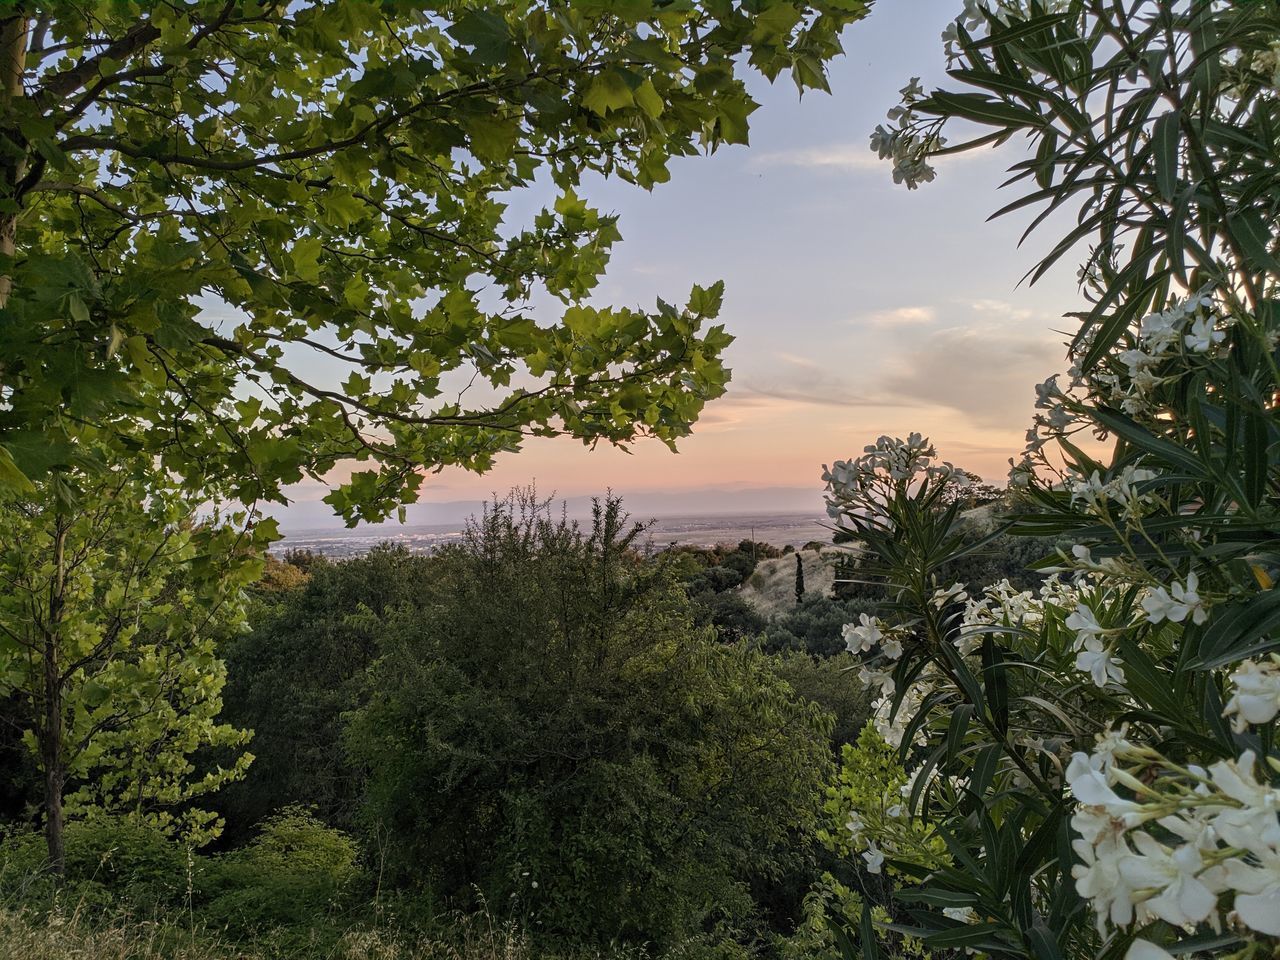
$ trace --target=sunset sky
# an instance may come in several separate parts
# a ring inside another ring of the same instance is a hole
[[[960,7],[956,0],[881,0],[867,19],[845,33],[846,55],[830,67],[831,96],[809,93],[801,101],[788,77],[771,86],[756,76],[751,87],[762,108],[752,115],[751,145],[672,163],[672,180],[651,193],[620,183],[592,183],[583,191],[596,206],[619,214],[622,237],[595,299],[602,304],[653,306],[655,296],[682,303],[693,283],[726,282],[722,320],[738,340],[726,354],[734,376],[727,396],[712,404],[676,456],[657,443],[590,451],[570,439],[532,441],[483,477],[452,470],[429,477],[412,522],[449,522],[450,509],[430,504],[476,500],[534,480],[542,491],[572,498],[611,488],[647,511],[806,509],[820,505],[821,464],[854,455],[878,435],[920,431],[933,438],[943,457],[1003,484],[1008,458],[1020,452],[1038,381],[1063,368],[1063,313],[1080,305],[1070,265],[1029,288],[1020,280],[1051,235],[1016,244],[1026,220],[985,221],[1006,199],[996,193],[1006,167],[1020,157],[1017,145],[943,161],[936,181],[913,192],[892,183],[890,168],[870,151],[867,138],[910,77],[919,75],[927,89],[945,78],[940,32]],[[325,492],[318,484],[292,490],[296,503],[279,514],[285,529],[337,524],[317,501]]]

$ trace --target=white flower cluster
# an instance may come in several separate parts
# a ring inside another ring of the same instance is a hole
[[[870,719],[883,741],[895,747],[900,747],[906,736],[907,726],[923,707],[924,702],[938,687],[939,683],[945,683],[945,678],[930,663],[920,676],[905,689],[897,710],[892,709],[896,691],[892,679],[886,671],[865,670],[859,677],[869,688],[874,684],[879,684],[881,695],[872,702]],[[912,741],[925,746],[929,741],[928,723],[918,725]]]
[[[1166,621],[1180,623],[1190,616],[1193,623],[1202,624],[1206,621],[1208,614],[1205,604],[1198,591],[1199,584],[1197,574],[1190,572],[1185,585],[1175,582],[1167,590],[1163,585],[1150,589],[1140,604],[1152,624]]]
[[[849,653],[879,653],[891,660],[899,660],[903,651],[902,643],[895,631],[887,628],[885,623],[878,618],[862,613],[858,622],[845,624],[842,629],[842,637]]]
[[[882,436],[873,444],[865,447],[863,456],[849,461],[835,461],[833,465],[822,467],[828,515],[834,519],[844,516],[881,517],[886,499],[891,497],[896,489],[921,481],[953,483],[965,487],[969,481],[967,474],[947,462],[937,463],[936,448],[918,433],[912,433],[906,440]]]
[[[1109,927],[1148,923],[1157,919],[1188,931],[1203,923],[1218,931],[1229,925],[1280,937],[1280,790],[1256,778],[1257,757],[1251,752],[1206,768],[1177,766],[1149,749],[1132,746],[1121,731],[1104,734],[1092,754],[1074,753],[1065,777],[1078,804],[1071,824],[1078,837],[1072,844],[1080,862],[1071,869],[1077,891],[1092,904],[1101,934]],[[1224,917],[1223,899],[1231,900]]]
[[[964,605],[953,643],[962,656],[972,656],[980,649],[983,636],[1000,628],[1035,629],[1043,623],[1047,606],[1066,611],[1076,605],[1078,598],[1077,586],[1051,575],[1036,591],[1015,589],[1006,578],[987,587],[981,596],[971,598],[960,583],[934,592],[932,603],[942,609],[951,603]],[[931,662],[904,692],[897,710],[892,709],[897,688],[889,670],[872,666],[862,666],[859,678],[869,690],[880,690],[871,706],[871,718],[880,737],[895,747],[902,744],[908,724],[917,714],[931,693],[950,682]],[[860,623],[844,625],[846,646],[854,653],[878,650],[891,660],[896,660],[902,653],[901,643],[883,622],[863,614]],[[923,745],[929,741],[928,723],[918,726],[914,740]]]
[[[1252,70],[1264,77],[1266,82],[1276,91],[1280,93],[1280,40],[1271,43],[1268,49],[1256,53],[1252,56],[1250,65]]]
[[[1016,627],[1034,629],[1043,622],[1046,603],[1066,610],[1076,603],[1076,588],[1052,575],[1044,581],[1036,592],[1016,589],[1005,578],[987,587],[979,598],[964,597],[965,605],[955,644],[961,654],[967,656],[975,653],[981,645],[983,635],[996,627]]]
[[[1112,354],[1113,364],[1101,366],[1086,374],[1079,359],[1071,368],[1069,387],[1061,388],[1056,374],[1036,386],[1036,415],[1027,433],[1023,463],[1014,466],[1015,471],[1034,471],[1033,459],[1050,440],[1063,437],[1092,423],[1080,398],[1083,394],[1117,407],[1134,418],[1156,414],[1153,392],[1161,384],[1182,376],[1185,371],[1170,366],[1170,361],[1194,355],[1212,355],[1225,340],[1232,319],[1215,310],[1215,301],[1207,288],[1142,319],[1135,339]],[[1088,352],[1093,337],[1088,335],[1072,351],[1080,359]],[[1078,492],[1087,496],[1092,478],[1079,482]]]
[[[1075,633],[1076,669],[1089,674],[1097,687],[1104,688],[1109,683],[1123,684],[1125,680],[1122,662],[1115,654],[1114,645],[1103,638],[1122,632],[1124,628],[1106,628],[1099,623],[1093,609],[1081,601],[1065,621],[1065,626]]]
[[[893,178],[895,183],[904,183],[910,189],[916,189],[920,184],[935,180],[936,172],[927,161],[928,156],[945,145],[945,138],[938,133],[937,123],[922,128],[914,112],[914,105],[925,95],[916,76],[900,91],[902,98],[900,103],[888,112],[887,117],[895,126],[878,125],[871,135],[870,146],[880,159],[893,159]]]
[[[1107,370],[1099,369],[1087,377],[1082,376],[1079,365],[1072,369],[1074,383],[1088,387],[1096,395],[1118,406],[1131,416],[1152,413],[1151,394],[1161,383],[1177,376],[1177,372],[1165,370],[1163,377],[1159,371],[1171,358],[1193,354],[1211,354],[1225,341],[1230,320],[1216,311],[1214,298],[1206,289],[1142,319],[1134,345],[1114,353],[1119,366]]]
[[[938,781],[937,767],[931,767],[927,774],[924,766],[917,768],[897,790],[895,795],[890,786],[882,798],[878,813],[869,814],[870,818],[856,810],[851,813],[845,825],[849,833],[852,847],[856,850],[863,848],[860,853],[869,874],[881,874],[886,855],[901,857],[912,816],[910,801],[912,794],[917,791],[917,783],[923,775],[929,778],[919,787],[920,791]],[[948,782],[953,790],[959,790],[963,781],[949,777]],[[919,842],[918,834],[914,839]]]
[[[1140,517],[1144,508],[1156,503],[1156,497],[1148,491],[1140,491],[1137,485],[1156,479],[1158,473],[1128,465],[1115,477],[1105,478],[1096,470],[1088,477],[1076,475],[1068,479],[1067,488],[1071,495],[1072,504],[1083,503],[1087,512],[1100,516],[1106,512],[1108,503],[1113,503],[1121,507],[1121,514],[1126,520]]]
[[[1119,609],[1120,604],[1105,594],[1094,595],[1088,603],[1081,600],[1065,621],[1065,626],[1075,634],[1076,668],[1090,674],[1096,686],[1102,688],[1111,682],[1123,685],[1125,677],[1120,659],[1116,657],[1114,638],[1128,630],[1133,624],[1105,626],[1099,621],[1097,611]],[[1180,623],[1188,619],[1197,624],[1205,623],[1208,616],[1206,604],[1198,592],[1199,582],[1195,572],[1189,572],[1185,584],[1176,582],[1167,587],[1162,585],[1148,588],[1140,604],[1148,623],[1155,624],[1165,622]],[[1088,548],[1078,545],[1072,550],[1080,570],[1108,570],[1112,577],[1123,576],[1116,565],[1093,561]]]

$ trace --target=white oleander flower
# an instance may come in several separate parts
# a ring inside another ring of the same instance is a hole
[[[855,843],[859,842],[866,824],[863,819],[856,811],[851,813],[845,825]]]
[[[1110,770],[1117,758],[1125,757],[1133,752],[1133,746],[1127,738],[1129,723],[1121,723],[1118,729],[1109,726],[1095,737],[1095,746],[1092,752],[1092,762],[1099,765],[1105,771]]]
[[[1037,399],[1035,405],[1036,409],[1052,409],[1057,405],[1056,401],[1064,396],[1063,392],[1056,382],[1059,375],[1055,374],[1036,386],[1035,388]]]
[[[946,589],[939,588],[932,594],[931,603],[936,607],[940,609],[953,602],[962,603],[969,599],[963,584],[956,582]]]
[[[1270,723],[1280,711],[1280,658],[1273,657],[1263,661],[1246,661],[1239,664],[1231,674],[1232,694],[1223,712],[1225,716],[1231,716],[1233,729],[1238,733],[1244,732],[1248,725]]]
[[[1225,884],[1236,892],[1234,903],[1234,913],[1243,923],[1255,931],[1273,936],[1280,936],[1280,854],[1269,849],[1260,858],[1256,866],[1232,857],[1224,863],[1222,872]]]
[[[866,688],[871,689],[878,686],[882,697],[891,698],[896,690],[896,685],[890,671],[864,667],[859,670],[859,679]]]
[[[1112,650],[1101,645],[1100,641],[1093,640],[1086,642],[1085,649],[1078,652],[1075,663],[1076,669],[1089,674],[1096,687],[1103,688],[1110,682],[1123,684],[1126,678],[1121,660],[1115,657]]]
[[[1149,816],[1142,806],[1133,801],[1120,797],[1111,786],[1111,768],[1104,757],[1099,756],[1091,757],[1081,752],[1074,753],[1066,771],[1066,780],[1071,793],[1082,805],[1099,807],[1112,817],[1133,825],[1141,822]]]
[[[885,858],[883,853],[873,841],[862,855],[866,865],[867,871],[872,874],[880,874]]]
[[[846,644],[847,650],[852,653],[866,652],[874,649],[884,639],[884,634],[881,628],[882,624],[880,620],[864,613],[860,615],[860,622],[845,624],[842,629],[842,636]]]
[[[1065,619],[1065,626],[1076,633],[1077,643],[1084,644],[1099,637],[1105,633],[1106,629],[1099,624],[1094,611],[1083,603],[1078,603],[1074,612]]]
[[[1213,817],[1214,828],[1227,843],[1257,854],[1280,847],[1280,790],[1258,781],[1255,775],[1256,757],[1252,751],[1245,751],[1237,761],[1227,760],[1214,763],[1208,770],[1213,786],[1224,796],[1236,802],[1237,806],[1223,806]]]
[[[1099,933],[1104,935],[1107,921],[1114,925],[1127,925],[1133,920],[1133,891],[1120,875],[1119,865],[1121,858],[1127,854],[1127,848],[1120,844],[1110,844],[1097,847],[1082,840],[1076,840],[1071,844],[1080,861],[1072,866],[1071,873],[1078,894],[1092,905],[1096,914]]]
[[[1215,329],[1213,316],[1199,318],[1193,321],[1189,331],[1184,337],[1184,342],[1187,348],[1195,352],[1203,353],[1208,351],[1214,346],[1226,339],[1226,332]]]
[[[1146,832],[1138,831],[1129,837],[1138,851],[1121,858],[1118,865],[1120,876],[1136,891],[1155,891],[1155,895],[1140,902],[1140,913],[1161,919],[1176,926],[1191,926],[1206,920],[1217,905],[1217,895],[1197,876],[1205,867],[1200,850],[1190,844],[1171,849],[1161,844]]]
[[[1196,573],[1190,572],[1185,586],[1174,582],[1168,591],[1163,587],[1154,588],[1143,600],[1141,604],[1151,623],[1158,623],[1164,620],[1177,623],[1181,622],[1190,614],[1194,623],[1201,624],[1206,621],[1208,614],[1198,593],[1198,579]]]

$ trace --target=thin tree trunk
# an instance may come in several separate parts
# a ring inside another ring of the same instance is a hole
[[[14,14],[0,21],[0,120],[9,121],[13,116],[12,104],[24,95],[23,86],[30,24],[26,14]],[[0,199],[11,199],[16,197],[19,182],[25,174],[27,165],[25,153],[20,157],[6,157],[0,161]],[[19,211],[15,208],[0,214],[0,257],[12,257],[16,250],[16,230]],[[6,306],[12,288],[12,277],[6,272],[0,275],[0,307]],[[5,130],[5,134],[15,145],[23,143],[24,139],[18,130]]]
[[[64,821],[63,798],[66,774],[63,746],[63,718],[62,689],[59,666],[60,628],[63,611],[65,587],[65,550],[67,529],[60,517],[55,527],[53,579],[50,584],[49,617],[43,652],[44,696],[44,715],[39,747],[45,778],[46,836],[49,867],[57,877],[65,875]]]
[[[45,714],[40,747],[41,760],[45,773],[46,838],[49,867],[54,874],[60,877],[65,874],[64,823],[63,797],[65,780],[62,753],[62,712],[61,693],[57,678],[55,650],[57,641],[46,643],[45,658]]]

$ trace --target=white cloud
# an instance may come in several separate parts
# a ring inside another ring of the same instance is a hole
[[[935,319],[936,314],[932,307],[924,306],[906,306],[897,308],[879,311],[863,317],[859,317],[852,321],[855,325],[868,324],[887,327],[916,326],[932,323]]]
[[[1035,312],[1029,309],[1016,306],[1007,302],[995,299],[976,299],[978,300],[967,301],[966,305],[975,312],[983,315],[989,319],[995,318],[1021,321],[1031,319],[1036,316]]]
[[[1016,429],[1028,423],[1034,403],[1034,385],[1063,366],[1062,348],[1038,331],[1025,336],[1012,335],[1007,327],[976,325],[943,329],[915,339],[907,356],[899,356],[887,368],[881,387],[892,394],[964,413],[975,426],[987,428]]]
[[[1020,435],[1033,413],[1034,385],[1063,366],[1063,348],[1031,325],[1022,336],[999,322],[930,329],[919,326],[907,329],[897,347],[881,351],[876,374],[853,377],[835,360],[818,361],[786,352],[775,355],[775,363],[767,370],[746,371],[739,382],[747,394],[780,402],[855,408],[930,409],[958,413],[977,429],[1015,432]],[[918,324],[928,321],[914,316],[910,320]]]
[[[752,167],[791,167],[845,171],[862,171],[881,170],[888,174],[889,168],[887,161],[881,161],[867,145],[835,144],[831,145],[799,148],[789,150],[761,153],[752,157],[749,162]]]
[[[878,396],[876,391],[857,390],[843,371],[831,369],[809,358],[783,352],[775,355],[777,363],[766,372],[754,371],[741,377],[742,388],[760,398],[806,404],[843,407],[860,406],[911,406],[916,404],[907,398]]]

